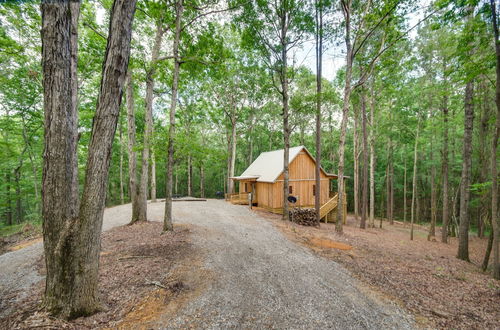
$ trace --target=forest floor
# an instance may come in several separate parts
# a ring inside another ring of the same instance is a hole
[[[42,231],[41,224],[37,224],[25,223],[27,224],[16,225],[8,227],[3,228],[0,231],[0,255],[9,252],[18,250],[35,243],[41,241]]]
[[[456,258],[458,242],[456,238],[451,238],[448,244],[427,240],[427,228],[415,225],[415,238],[411,242],[409,225],[401,223],[390,224],[384,221],[382,228],[359,229],[359,222],[355,221],[353,216],[349,214],[343,235],[336,234],[334,224],[321,224],[320,228],[306,227],[282,221],[280,216],[256,210],[257,214],[269,220],[287,236],[294,241],[308,247],[320,255],[341,264],[351,271],[361,281],[413,312],[419,325],[424,328],[485,329],[500,329],[500,281],[493,280],[490,275],[482,272],[480,268],[488,240],[470,236],[469,247],[471,264]],[[379,218],[375,223],[379,226]]]

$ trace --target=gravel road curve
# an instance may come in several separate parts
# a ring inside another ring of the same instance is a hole
[[[159,328],[193,328],[214,329],[226,328],[321,329],[413,329],[415,325],[412,317],[391,302],[382,300],[365,288],[339,264],[316,255],[309,250],[290,241],[269,222],[242,206],[236,206],[220,200],[208,200],[204,202],[174,202],[174,222],[195,225],[192,241],[195,246],[205,252],[205,267],[215,274],[207,289],[183,308],[172,320],[170,316],[158,324]],[[22,290],[28,290],[31,285],[41,279],[33,264],[41,257],[42,244],[36,244],[26,248],[0,256],[0,297],[7,293]],[[103,230],[127,223],[130,217],[130,204],[111,208],[105,211]],[[151,220],[162,221],[164,203],[149,204],[148,214]]]

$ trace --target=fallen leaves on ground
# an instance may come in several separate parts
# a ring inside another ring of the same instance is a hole
[[[342,235],[336,234],[334,224],[321,224],[320,228],[303,227],[293,223],[282,221],[280,217],[263,212],[257,212],[262,216],[268,219],[293,240],[310,248],[323,256],[341,263],[365,284],[396,301],[414,313],[419,325],[423,327],[463,329],[500,329],[500,281],[493,280],[490,275],[481,271],[480,267],[487,242],[486,238],[470,237],[469,246],[471,263],[456,259],[457,239],[452,237],[448,244],[435,241],[427,241],[427,232],[425,226],[416,226],[414,240],[410,241],[409,225],[400,223],[390,225],[385,221],[382,228],[359,229],[359,224],[350,215]],[[345,244],[354,248],[352,250],[341,249],[335,244]],[[325,239],[332,243],[326,244]]]
[[[175,226],[175,231],[161,234],[163,224],[156,222],[141,222],[133,225],[114,228],[102,234],[102,249],[100,261],[99,285],[102,307],[102,311],[89,317],[80,318],[67,322],[50,317],[41,307],[41,300],[44,287],[43,281],[36,286],[32,296],[20,302],[16,312],[6,318],[0,320],[0,329],[27,329],[31,328],[62,329],[114,328],[119,327],[123,319],[130,315],[141,315],[142,318],[134,319],[133,317],[128,319],[127,328],[150,321],[160,316],[151,312],[151,317],[145,318],[144,313],[137,312],[137,308],[152,296],[156,297],[163,302],[163,306],[167,306],[172,298],[176,296],[182,291],[187,291],[191,289],[184,285],[183,281],[185,273],[181,274],[179,264],[199,255],[193,250],[189,240],[190,230],[188,226]],[[39,265],[43,268],[43,263],[40,259]],[[159,309],[163,308],[157,304],[154,304]],[[148,309],[153,305],[148,304]]]

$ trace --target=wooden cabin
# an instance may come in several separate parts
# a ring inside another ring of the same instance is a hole
[[[229,195],[227,199],[236,204],[247,204],[268,210],[274,213],[282,213],[283,207],[283,188],[284,180],[283,175],[284,149],[262,153],[240,176],[230,178],[239,185],[239,193]],[[315,203],[315,160],[307,149],[303,146],[289,148],[289,180],[288,195],[296,197],[297,202],[290,207],[313,208]],[[330,192],[330,180],[337,180],[337,175],[328,173],[320,168],[321,183],[320,200],[322,207],[320,213],[321,218],[327,220],[337,205],[337,194]],[[344,203],[344,222],[345,220],[346,203]]]

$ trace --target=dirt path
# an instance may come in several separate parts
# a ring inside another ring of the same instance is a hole
[[[235,206],[220,200],[209,200],[205,202],[174,202],[174,222],[193,225],[197,229],[193,231],[192,242],[205,256],[203,267],[209,270],[212,275],[207,287],[202,292],[189,302],[175,315],[163,315],[156,325],[160,328],[264,328],[301,328],[369,329],[414,328],[413,318],[389,301],[385,301],[365,288],[340,265],[314,254],[308,249],[291,242],[269,222],[242,206]],[[36,244],[27,248],[0,256],[0,288],[3,292],[29,289],[30,285],[42,278],[35,272],[34,263],[41,257],[41,244]],[[104,229],[126,223],[130,216],[130,204],[105,210]],[[163,214],[163,203],[150,204],[149,213],[150,220],[161,221]]]

